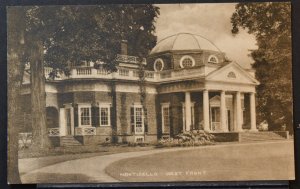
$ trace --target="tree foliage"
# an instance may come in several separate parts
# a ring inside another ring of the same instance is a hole
[[[236,5],[236,10],[231,17],[232,27],[232,33],[237,34],[240,28],[247,29],[249,34],[254,34],[257,41],[258,49],[251,52],[251,55],[255,61],[252,66],[256,69],[256,77],[261,83],[257,88],[257,105],[259,120],[267,120],[269,124],[269,128],[277,130],[286,125],[289,131],[293,133],[292,124],[292,72],[291,31],[291,6],[289,2],[269,2],[265,3],[240,3]]]
[[[45,52],[45,59],[46,65],[55,68],[66,71],[68,63],[78,64],[84,61],[91,61],[95,62],[99,60],[103,61],[110,70],[114,71],[116,64],[115,60],[116,56],[120,51],[120,43],[122,39],[128,40],[129,47],[128,48],[129,54],[136,55],[145,56],[151,48],[153,48],[156,42],[156,37],[154,34],[155,29],[154,22],[159,13],[159,8],[152,5],[148,4],[146,5],[110,5],[88,6],[65,6],[43,7],[34,7],[28,11],[28,31],[40,35],[40,38],[44,40]]]

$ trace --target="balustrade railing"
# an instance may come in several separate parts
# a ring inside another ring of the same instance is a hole
[[[103,67],[97,69],[92,67],[77,67],[72,69],[70,73],[71,73],[70,76],[65,76],[60,78],[61,81],[61,79],[70,78],[100,78],[111,79],[116,78],[116,79],[120,78],[121,79],[126,78],[129,80],[138,80],[139,78],[139,71],[135,69],[129,68],[117,67],[117,72],[110,72],[104,68],[101,68]],[[170,80],[174,80],[182,78],[185,78],[196,77],[204,75],[204,69],[205,68],[201,67],[200,68],[188,69],[172,70],[160,71],[162,72],[146,71],[144,72],[146,80],[156,82]],[[52,70],[53,69],[47,68],[47,70],[45,70],[45,74],[47,73],[49,74]]]
[[[122,69],[124,68],[118,70],[120,76],[129,76],[129,70],[127,69]]]
[[[94,127],[79,127],[75,128],[75,135],[85,136],[86,135],[96,135],[96,128]]]
[[[48,135],[49,137],[60,136],[60,129],[58,128],[49,128],[48,131]]]
[[[79,67],[75,69],[77,70],[76,71],[77,75],[91,75],[92,73],[92,68],[88,67],[80,67],[82,68]]]
[[[116,61],[122,62],[133,63],[138,64],[139,62],[139,58],[135,56],[122,55],[118,54],[116,58]],[[142,64],[146,64],[146,60],[144,57],[142,60]]]
[[[44,70],[45,77],[48,78],[50,73],[53,71],[53,68],[49,67],[45,67]]]
[[[108,75],[109,73],[106,69],[102,68],[98,68],[100,69],[97,69],[97,74],[102,75]]]

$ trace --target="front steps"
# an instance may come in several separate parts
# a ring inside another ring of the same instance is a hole
[[[82,146],[82,145],[79,141],[74,138],[74,136],[64,136],[60,138],[60,146],[68,147],[71,146]]]
[[[274,132],[270,132],[266,131],[264,132],[241,132],[240,135],[240,142],[262,141],[271,140],[282,140],[287,139],[282,136]]]

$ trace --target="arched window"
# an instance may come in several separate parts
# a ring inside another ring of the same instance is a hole
[[[162,71],[164,67],[164,63],[162,59],[160,58],[159,58],[155,60],[154,65],[154,70],[157,71]]]
[[[180,67],[182,68],[186,68],[193,67],[195,64],[195,59],[194,61],[193,57],[189,56],[183,56],[180,61]]]
[[[208,59],[208,63],[214,63],[214,64],[218,63],[218,58],[214,55],[210,55]]]

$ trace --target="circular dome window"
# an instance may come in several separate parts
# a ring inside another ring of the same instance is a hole
[[[218,58],[214,55],[210,55],[208,59],[208,63],[214,63],[214,64],[218,63]]]
[[[164,63],[162,59],[160,58],[159,58],[155,60],[154,65],[154,70],[157,71],[162,71],[164,67]]]
[[[193,57],[189,56],[183,56],[180,61],[180,67],[182,68],[186,68],[193,67],[195,64],[195,59],[194,61]]]

